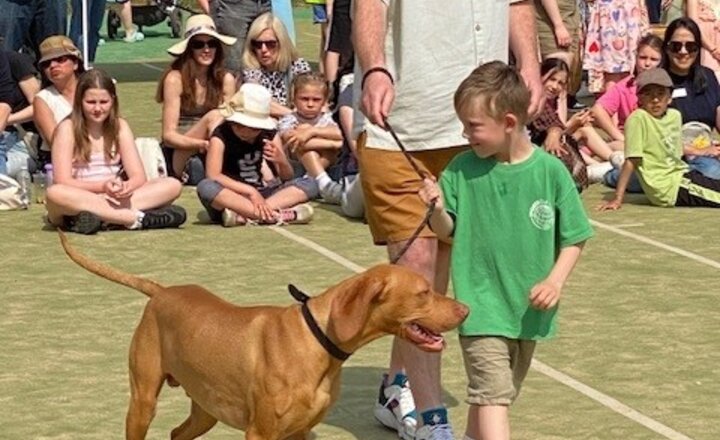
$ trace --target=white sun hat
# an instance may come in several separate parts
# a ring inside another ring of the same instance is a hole
[[[209,15],[199,14],[190,17],[187,21],[183,40],[170,47],[167,51],[172,55],[178,56],[183,54],[186,51],[188,43],[192,38],[198,35],[207,35],[216,38],[224,44],[229,46],[234,44],[238,40],[234,37],[223,35],[217,32],[213,19]]]
[[[220,106],[219,111],[225,118],[228,121],[240,124],[248,127],[266,130],[274,130],[277,126],[276,120],[270,116],[270,106],[272,98],[271,94],[268,89],[258,84],[248,83],[244,83],[228,102]]]

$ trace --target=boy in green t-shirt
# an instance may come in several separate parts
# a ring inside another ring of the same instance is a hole
[[[618,181],[615,198],[600,205],[598,210],[617,210],[622,206],[624,195],[632,173],[636,170],[644,192],[652,204],[666,207],[679,206],[720,208],[720,181],[706,177],[698,171],[690,170],[687,164],[681,160],[683,152],[681,135],[682,131],[682,116],[678,110],[669,108],[673,83],[668,73],[661,68],[654,68],[640,74],[636,80],[638,91],[639,108],[630,114],[625,125],[625,158]]]
[[[508,409],[517,396],[531,361],[536,341],[554,336],[556,329],[556,314],[562,288],[579,257],[584,243],[593,233],[571,176],[561,161],[531,143],[525,131],[529,101],[529,91],[515,69],[496,61],[479,66],[461,83],[454,97],[455,108],[472,150],[459,154],[442,173],[439,184],[428,178],[419,194],[425,203],[436,202],[429,224],[440,240],[453,240],[451,274],[456,298],[470,307],[470,315],[460,327],[460,338],[468,379],[468,395],[469,411],[465,439],[510,439]]]

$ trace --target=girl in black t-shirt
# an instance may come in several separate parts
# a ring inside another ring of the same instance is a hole
[[[306,177],[293,180],[293,171],[276,133],[276,121],[270,117],[270,92],[260,85],[247,83],[243,85],[232,99],[221,111],[226,121],[216,128],[211,137],[206,160],[206,178],[197,185],[198,195],[213,221],[228,227],[252,223],[263,224],[308,223],[314,212],[311,206],[303,203],[318,195],[314,180]],[[271,169],[275,178],[269,180],[263,178],[263,163]]]

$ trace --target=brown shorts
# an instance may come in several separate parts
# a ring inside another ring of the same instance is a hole
[[[358,137],[357,147],[361,181],[365,197],[366,215],[375,245],[383,245],[408,240],[423,220],[428,209],[419,197],[418,193],[423,181],[400,150],[383,150],[365,147],[365,132]],[[459,146],[442,149],[409,153],[423,172],[439,178],[440,173],[455,155],[467,150],[469,146]],[[427,226],[418,237],[436,237]]]

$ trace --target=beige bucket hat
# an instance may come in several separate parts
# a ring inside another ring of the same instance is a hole
[[[238,40],[234,37],[223,35],[217,32],[213,19],[209,15],[200,14],[191,16],[187,21],[183,40],[170,47],[167,51],[172,55],[178,56],[185,52],[189,41],[195,36],[200,35],[207,35],[216,38],[224,44],[229,46],[234,44]]]
[[[74,44],[70,38],[62,35],[54,35],[56,36],[51,36],[42,41],[39,48],[40,56],[38,63],[40,65],[48,61],[64,56],[73,56],[81,62],[82,60],[82,55],[79,49]]]
[[[271,93],[264,87],[258,84],[248,83],[244,83],[231,99],[220,107],[220,112],[225,118],[228,121],[240,124],[248,127],[266,130],[274,130],[277,126],[276,120],[270,116],[270,106],[272,98]]]

